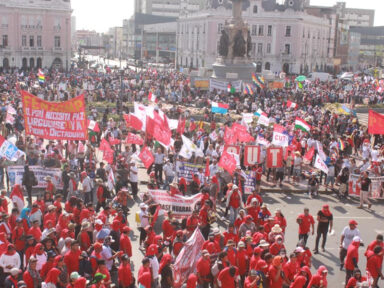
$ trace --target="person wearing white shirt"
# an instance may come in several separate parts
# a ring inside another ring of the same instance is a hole
[[[20,268],[21,262],[20,255],[17,253],[15,248],[13,244],[8,244],[7,251],[0,258],[0,267],[2,267],[4,273],[8,273],[9,274],[12,268]]]
[[[138,190],[138,169],[135,161],[131,161],[130,166],[129,179],[132,191],[132,195],[135,196],[137,196]]]
[[[356,228],[358,223],[354,220],[350,220],[348,226],[345,226],[341,234],[340,245],[340,255],[339,253],[340,259],[340,270],[342,270],[344,264],[344,260],[347,254],[348,246],[352,243],[353,239],[356,235],[360,237],[360,233],[358,229]]]
[[[141,245],[143,245],[147,234],[145,230],[145,227],[149,225],[149,215],[147,210],[148,206],[144,203],[142,203],[139,205],[140,209],[139,215],[140,221],[140,233],[139,244],[141,248],[145,250],[145,248]]]
[[[212,163],[209,167],[210,172],[210,176],[213,177],[218,171],[217,159],[213,159]]]
[[[165,177],[165,181],[163,189],[165,189],[163,190],[169,189],[169,184],[173,182],[174,176],[175,178],[174,165],[169,161],[171,160],[167,159],[164,161],[166,162],[164,166],[163,165],[163,169]]]

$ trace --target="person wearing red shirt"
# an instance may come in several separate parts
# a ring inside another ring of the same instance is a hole
[[[377,246],[372,250],[374,251],[370,250],[366,253],[367,260],[366,269],[370,274],[374,280],[372,284],[372,287],[377,287],[377,285],[379,278],[384,279],[383,275],[381,271],[382,265],[382,261],[381,257],[383,256],[383,250],[381,246]]]
[[[256,189],[255,188],[252,192],[252,194],[248,196],[246,203],[246,205],[250,205],[252,200],[252,199],[256,199],[260,207],[263,203],[262,197],[258,194]]]
[[[208,199],[207,201],[203,202],[204,204],[201,209],[199,213],[199,226],[201,230],[202,236],[203,234],[204,239],[208,239],[209,232],[211,227],[209,222],[209,218],[210,202]]]
[[[133,281],[132,273],[128,255],[123,255],[121,259],[122,261],[118,269],[118,275],[119,287],[124,288],[129,288]]]
[[[293,282],[294,278],[294,277],[299,271],[299,267],[300,267],[297,261],[297,257],[296,257],[295,253],[291,253],[290,256],[290,260],[286,263],[283,266],[283,271],[285,275],[286,279],[289,283]]]
[[[281,256],[276,256],[272,261],[272,265],[270,266],[268,271],[269,273],[269,288],[281,288],[283,284],[283,279],[281,275],[283,260]]]
[[[197,264],[196,268],[197,272],[198,282],[202,287],[207,288],[208,288],[212,280],[211,270],[211,266],[210,255],[207,250],[203,250],[201,258],[197,261]]]
[[[71,247],[70,250],[66,253],[64,257],[64,261],[67,267],[68,273],[69,274],[70,274],[75,271],[79,271],[79,261],[81,253],[81,251],[79,248],[79,243],[78,241],[74,241],[71,243]]]
[[[260,225],[264,225],[266,223],[267,219],[271,218],[271,214],[269,210],[268,211],[268,206],[264,203],[261,207],[261,209],[258,216],[259,222],[258,224]],[[267,233],[269,233],[268,231]]]
[[[237,287],[238,277],[239,273],[237,268],[233,266],[229,266],[231,267],[227,267],[220,271],[220,272],[218,275],[218,279],[219,283],[221,283],[220,287],[230,288],[234,288]]]
[[[95,275],[98,273],[100,273],[106,276],[104,280],[104,285],[108,288],[110,287],[111,281],[111,277],[108,269],[105,264],[105,260],[104,259],[100,259],[99,261],[98,259],[98,268]]]
[[[221,250],[220,244],[216,241],[215,240],[215,235],[212,233],[210,233],[207,240],[203,243],[202,249],[204,250],[208,250],[210,254],[215,254],[220,252]],[[213,247],[212,251],[211,249],[210,251],[209,247]]]
[[[93,247],[94,249],[90,257],[90,260],[92,268],[93,274],[95,274],[97,269],[97,260],[101,259],[103,258],[101,254],[102,250],[102,244],[98,242],[97,242],[93,244]]]
[[[231,265],[234,266],[236,265],[237,251],[234,247],[235,246],[235,242],[233,240],[229,240],[224,251],[227,252],[228,259]]]
[[[275,240],[271,246],[270,246],[269,250],[272,255],[275,256],[279,255],[281,250],[284,249],[285,251],[285,247],[283,243],[283,239],[281,235],[277,235],[275,238]]]
[[[249,268],[250,272],[252,270],[257,270],[257,265],[258,263],[261,258],[260,258],[262,250],[260,247],[256,247],[253,249],[253,253],[250,260]]]
[[[254,288],[259,287],[259,286],[262,282],[262,280],[260,276],[259,275],[260,272],[259,272],[255,270],[250,270],[249,275],[245,280],[244,283],[244,288]]]
[[[32,227],[28,229],[27,235],[29,235],[33,236],[36,241],[36,242],[40,242],[42,235],[42,234],[41,230],[39,226],[39,222],[40,221],[36,220],[32,223]]]
[[[138,283],[145,288],[151,288],[152,283],[152,279],[151,274],[150,272],[144,272],[146,273],[142,273],[138,278]]]
[[[47,191],[50,195],[50,199],[53,200],[53,196],[56,192],[56,188],[54,184],[52,182],[51,176],[47,176],[43,179],[45,180],[47,184],[46,189],[46,193]]]
[[[304,246],[306,245],[309,235],[311,229],[312,231],[312,235],[314,235],[314,226],[315,222],[313,216],[309,213],[309,209],[305,208],[303,214],[298,215],[296,221],[299,225],[299,240],[304,240]]]
[[[1,204],[2,210],[3,208],[4,213],[8,214],[8,206],[9,204],[6,198],[7,191],[5,190],[1,190],[1,193],[0,198],[2,199]]]
[[[50,251],[47,254],[47,260],[43,265],[41,270],[40,271],[40,275],[42,279],[46,279],[45,278],[50,270],[53,268],[54,268],[54,259],[56,255]]]
[[[16,251],[21,252],[25,247],[25,240],[26,232],[23,225],[22,218],[21,220],[20,218],[16,220],[17,226],[13,229],[12,234],[12,241],[15,245]]]
[[[98,178],[95,180],[97,185],[98,185],[96,191],[97,203],[96,208],[96,212],[100,212],[99,211],[102,206],[104,208],[106,204],[106,200],[104,191],[106,188],[104,185],[103,180],[99,178]]]
[[[226,203],[226,207],[229,208],[230,214],[229,221],[230,223],[234,223],[237,217],[239,209],[244,206],[243,205],[241,193],[237,185],[232,185],[232,190],[228,192],[227,197]]]
[[[302,288],[306,287],[305,285],[307,281],[306,274],[306,272],[303,268],[300,272],[300,274],[296,276],[294,280],[290,285],[289,287],[292,288]],[[312,286],[307,286],[310,287]]]
[[[256,184],[255,189],[256,193],[260,194],[261,186],[261,180],[263,172],[262,164],[258,164],[257,168],[253,169],[255,171],[256,175]]]
[[[123,253],[128,255],[128,257],[132,257],[132,247],[131,242],[129,238],[129,232],[132,230],[127,226],[126,225],[123,229],[123,232],[120,237],[120,249]]]
[[[312,277],[308,285],[308,287],[320,287],[327,288],[328,285],[327,278],[328,271],[326,267],[322,265],[322,266],[319,267],[316,274],[312,276]]]
[[[251,204],[246,207],[247,213],[247,214],[252,216],[254,222],[257,226],[258,220],[258,216],[260,211],[260,207],[258,202],[256,198],[252,198],[251,203]]]
[[[92,244],[88,231],[90,227],[90,223],[86,221],[84,221],[81,226],[81,229],[80,234],[78,239],[79,239],[80,244],[80,248],[82,251],[86,251],[90,248]]]
[[[365,256],[367,256],[367,252],[369,251],[373,251],[376,246],[381,246],[384,252],[384,247],[383,236],[382,234],[378,234],[376,237],[376,240],[372,241],[368,246],[366,251]],[[383,254],[380,255],[381,261],[382,262],[383,260]]]
[[[224,240],[224,245],[226,245],[228,241],[229,240],[233,240],[236,244],[238,241],[238,237],[236,233],[235,234],[234,226],[235,225],[230,223],[228,227],[228,231],[223,232]]]
[[[172,250],[175,257],[176,258],[180,252],[184,245],[183,237],[184,235],[182,230],[178,230],[176,233],[176,236],[174,240],[173,241]]]
[[[236,267],[238,268],[239,276],[240,274],[241,283],[244,283],[246,274],[248,270],[249,264],[249,258],[246,250],[245,249],[245,243],[241,241],[238,244],[238,249],[236,259]]]
[[[41,280],[39,273],[36,269],[37,264],[37,260],[35,257],[31,257],[28,262],[28,267],[23,274],[23,280],[27,286],[27,288],[36,288],[34,284],[34,278],[38,283],[42,281]]]
[[[48,209],[49,212],[44,215],[44,220],[43,222],[44,228],[47,228],[47,222],[50,221],[52,222],[53,227],[55,227],[57,223],[57,217],[56,210],[56,206],[52,205],[50,205],[49,204]]]
[[[56,208],[57,219],[61,214],[63,209],[62,208],[62,195],[60,194],[56,194],[55,196],[55,200],[53,204]]]
[[[176,231],[175,230],[174,225],[172,225],[173,218],[173,214],[172,211],[168,211],[167,213],[168,217],[163,221],[162,226],[163,236],[164,240],[172,241],[170,240],[173,238]]]
[[[189,232],[194,232],[199,223],[199,211],[195,210],[191,213],[193,214],[187,218],[187,220],[186,227]]]
[[[286,219],[279,208],[275,212],[274,223],[279,225],[280,227],[283,231],[284,234],[287,224]]]
[[[352,242],[349,246],[347,250],[347,255],[345,259],[346,277],[345,283],[348,283],[349,279],[352,277],[354,269],[359,267],[358,266],[358,262],[359,258],[358,249],[360,246],[360,242],[361,240],[359,236],[355,236]]]
[[[359,287],[358,284],[367,281],[367,278],[361,275],[361,271],[357,268],[355,268],[353,273],[353,277],[351,277],[346,285],[346,288],[354,288]]]

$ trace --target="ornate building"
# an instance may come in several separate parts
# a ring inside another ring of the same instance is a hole
[[[68,69],[71,65],[70,61],[71,57],[71,7],[70,0],[0,0],[0,69],[7,70],[11,68],[35,69],[40,68],[48,68],[52,67],[60,69]]]

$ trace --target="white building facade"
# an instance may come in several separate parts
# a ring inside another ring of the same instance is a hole
[[[250,0],[242,15],[245,22],[248,23],[252,39],[252,52],[249,59],[256,64],[256,71],[269,70],[275,73],[285,72],[290,73],[301,73],[315,71],[325,71],[332,66],[332,52],[329,48],[330,44],[331,25],[327,18],[308,15],[302,8],[304,4],[299,0],[288,0],[285,5],[275,4],[264,9],[262,1],[258,0]],[[219,4],[204,11],[195,13],[179,18],[177,30],[177,64],[182,67],[195,68],[206,67],[211,68],[217,57],[217,49],[222,27],[231,16],[231,10],[228,6],[228,1],[222,0]]]
[[[0,69],[7,70],[14,68],[32,69],[53,67],[60,69],[69,69],[71,56],[71,6],[69,0],[0,0]]]

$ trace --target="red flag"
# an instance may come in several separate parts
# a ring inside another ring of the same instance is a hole
[[[194,121],[192,121],[190,122],[189,131],[191,132],[195,130],[197,126],[196,125]]]
[[[138,135],[132,133],[128,133],[127,137],[126,138],[126,143],[133,144],[143,145],[144,142],[142,138]]]
[[[152,153],[148,147],[144,147],[141,152],[140,151],[139,157],[143,163],[146,169],[147,169],[151,166],[154,161],[154,157],[153,157]]]
[[[209,177],[210,175],[210,171],[209,166],[210,160],[207,156],[206,160],[205,175],[205,177]]]
[[[148,101],[154,102],[157,103],[158,101],[157,96],[150,91],[148,95]]]
[[[120,144],[121,141],[118,139],[111,136],[109,139],[109,143],[112,145],[115,145]]]
[[[231,154],[225,151],[224,151],[222,155],[218,164],[219,167],[221,167],[227,171],[232,175],[236,168],[236,161],[235,157]]]
[[[147,116],[146,128],[146,132],[154,138],[160,142],[167,146],[171,143],[171,139],[172,133],[169,129],[168,127],[168,130],[164,121],[160,122],[158,117],[154,117],[158,119],[155,120]]]
[[[315,147],[312,147],[312,148],[308,150],[305,154],[303,158],[305,160],[309,163],[311,162],[315,152]]]
[[[111,148],[109,142],[105,139],[103,138],[101,141],[99,148],[99,150],[104,151],[109,149],[110,150]]]
[[[183,118],[180,117],[178,122],[177,131],[176,129],[177,133],[179,133],[181,135],[184,133],[185,129],[186,120],[187,119]]]
[[[113,158],[114,151],[110,148],[103,151],[103,161],[104,159],[107,163],[112,164],[113,164],[113,162],[114,156]]]
[[[97,122],[93,120],[88,120],[87,125],[88,129],[89,129],[95,132],[100,132],[100,130],[99,126]]]
[[[235,131],[236,137],[238,141],[243,142],[251,142],[255,141],[254,137],[251,136],[248,132],[246,127],[237,123],[234,123],[232,126],[232,131]]]
[[[225,129],[224,138],[224,142],[228,145],[232,145],[236,143],[236,133],[230,128],[226,126]]]
[[[129,127],[131,127],[136,130],[141,130],[143,126],[143,124],[141,120],[139,118],[132,114],[124,114],[123,116],[126,122],[126,125]]]
[[[378,134],[383,135],[384,133],[384,115],[378,113],[372,110],[369,110],[368,125],[368,133],[371,134]]]

